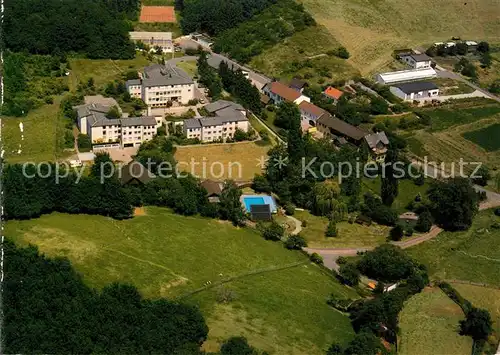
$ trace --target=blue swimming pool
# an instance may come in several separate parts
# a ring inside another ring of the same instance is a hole
[[[250,212],[250,206],[253,205],[260,205],[269,204],[271,209],[271,212],[275,213],[277,210],[276,205],[272,196],[262,195],[264,196],[250,195],[243,195],[242,198],[243,202],[246,212]]]

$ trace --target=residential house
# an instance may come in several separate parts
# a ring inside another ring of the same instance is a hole
[[[328,86],[323,93],[327,98],[332,99],[336,104],[338,101],[344,93],[342,91],[331,86]]]
[[[147,183],[156,177],[150,170],[139,162],[134,160],[129,163],[125,165],[119,170],[118,175],[119,182],[123,185],[143,185]]]
[[[304,89],[308,86],[307,82],[304,81],[297,78],[294,78],[290,81],[289,86],[289,87],[293,89],[302,93]]]
[[[301,124],[304,131],[305,131],[311,127],[316,127],[318,119],[324,115],[330,115],[328,112],[317,106],[307,101],[304,101],[299,104],[299,108],[301,115]]]
[[[233,138],[237,128],[247,133],[251,126],[246,115],[246,110],[240,105],[230,101],[220,100],[204,106],[205,110],[212,116],[188,119],[184,121],[183,129],[187,138],[198,139],[203,142],[209,142],[219,140],[225,140],[229,138]]]
[[[155,47],[160,47],[164,53],[173,53],[174,49],[172,38],[172,32],[129,32],[131,40],[134,42],[141,42],[151,47],[152,50]]]
[[[200,184],[207,192],[207,197],[210,203],[216,203],[220,202],[220,197],[224,188],[224,183],[216,181],[210,180],[205,180]]]
[[[408,54],[404,54],[400,55],[401,60],[404,62],[412,68],[414,69],[429,68],[431,67],[431,62],[432,64],[431,58],[425,54],[419,54],[412,53]]]
[[[411,82],[409,83],[405,83],[393,86],[390,87],[390,91],[395,95],[406,101],[410,101],[418,99],[427,98],[433,98],[439,96],[439,88],[434,83],[430,82]]]
[[[109,118],[107,116],[110,107],[97,104],[86,104],[73,107],[76,111],[78,125],[80,132],[89,136],[94,148],[113,147],[128,147],[139,146],[142,142],[147,141],[152,139],[156,133],[158,127],[158,123],[154,117]]]
[[[304,101],[310,102],[310,98],[304,95],[299,91],[293,89],[289,87],[282,83],[276,81],[267,84],[263,87],[263,91],[275,104],[279,104],[283,102],[292,102],[298,105],[299,104]]]
[[[186,104],[194,98],[194,93],[195,87],[194,82],[185,71],[177,67],[168,65],[155,64],[144,68],[144,73],[140,73],[140,79],[127,80],[126,85],[128,91],[132,97],[141,99],[147,104],[149,108],[161,107],[165,107],[173,103]]]
[[[406,70],[377,74],[374,79],[379,83],[387,85],[391,84],[404,82],[415,81],[437,77],[437,72],[433,68],[429,67],[430,68],[425,68]]]
[[[386,132],[380,132],[376,133],[370,134],[363,136],[364,140],[367,145],[370,152],[369,159],[380,163],[384,162],[387,151],[389,145],[389,141],[385,133]]]

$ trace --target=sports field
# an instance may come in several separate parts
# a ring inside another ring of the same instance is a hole
[[[496,151],[500,149],[500,123],[497,123],[476,131],[466,132],[462,135],[467,139],[482,147],[487,151]]]
[[[264,166],[262,165],[263,159],[267,159],[267,153],[271,146],[259,145],[253,142],[240,142],[229,144],[211,144],[195,145],[184,147],[178,147],[175,156],[181,171],[185,171],[197,176],[202,179],[213,179],[217,180],[232,179],[238,181],[247,181],[253,179],[254,175],[261,173]]]
[[[130,220],[116,221],[100,216],[53,214],[26,221],[8,221],[5,234],[21,245],[32,243],[38,245],[41,251],[51,256],[67,256],[89,285],[99,288],[114,281],[133,283],[148,298],[162,297],[175,298],[199,305],[206,317],[210,330],[209,339],[205,345],[206,351],[217,351],[220,340],[237,335],[245,335],[252,345],[275,354],[322,354],[331,342],[338,341],[344,343],[352,338],[353,332],[347,317],[330,308],[325,301],[330,293],[343,297],[357,297],[354,293],[326,275],[299,252],[286,250],[282,244],[266,241],[253,230],[233,227],[230,223],[196,217],[179,216],[160,208],[146,208],[141,215]],[[229,303],[219,303],[222,291],[217,282],[234,276],[234,280],[224,284],[224,292],[233,294]],[[189,296],[189,292],[202,288],[202,292]],[[214,288],[206,289],[205,285],[209,280]],[[259,274],[251,274],[259,270],[268,270]]]
[[[143,23],[172,23],[176,22],[176,17],[175,12],[173,6],[142,6],[139,21]]]
[[[413,296],[406,303],[399,317],[401,332],[398,353],[405,355],[437,354],[444,355],[466,355],[470,354],[472,347],[472,338],[458,335],[458,325],[460,320],[464,319],[464,315],[460,307],[450,299],[438,288],[427,288],[420,293]]]
[[[317,22],[327,28],[331,36],[347,48],[351,54],[350,63],[364,74],[368,74],[392,61],[391,53],[395,49],[429,44],[456,36],[464,38],[472,38],[494,42],[500,41],[500,22],[498,22],[498,5],[495,1],[483,0],[465,2],[461,0],[440,1],[430,0],[423,0],[419,2],[417,7],[411,0],[387,0],[383,1],[361,0],[304,0],[303,3],[307,11],[312,14]]]
[[[500,217],[494,215],[493,210],[486,210],[480,212],[476,217],[470,229],[462,232],[442,232],[436,238],[411,248],[407,249],[411,256],[425,264],[429,269],[430,276],[435,278],[464,280],[500,286],[500,245],[498,241],[500,237],[500,229],[495,228],[495,223],[500,223]]]

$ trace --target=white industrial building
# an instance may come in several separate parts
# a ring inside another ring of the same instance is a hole
[[[374,79],[379,83],[388,85],[389,84],[405,82],[411,81],[415,81],[437,77],[437,73],[433,68],[429,67],[430,68],[415,69],[399,71],[377,74]]]
[[[434,83],[430,82],[412,82],[408,83],[404,83],[390,87],[390,91],[395,95],[406,101],[409,101],[426,98],[430,98],[431,99],[439,95],[439,89]]]
[[[151,49],[157,46],[161,48],[164,53],[172,53],[174,50],[172,39],[172,32],[129,32],[131,40],[134,42],[141,42],[151,47]]]

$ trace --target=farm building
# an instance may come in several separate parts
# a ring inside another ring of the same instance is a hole
[[[431,58],[425,54],[419,54],[411,53],[409,54],[404,54],[400,55],[401,60],[414,69],[426,68],[430,68],[431,66]]]
[[[379,83],[388,85],[389,84],[405,82],[412,81],[416,81],[424,79],[435,78],[437,75],[436,71],[432,68],[424,68],[420,69],[415,69],[399,71],[377,74],[374,79]]]
[[[390,87],[390,91],[395,95],[406,101],[411,101],[416,99],[437,97],[439,94],[439,89],[434,83],[430,82],[412,82],[408,83],[404,83],[393,86]]]
[[[134,42],[141,42],[151,47],[152,49],[157,46],[161,48],[163,52],[168,53],[173,52],[172,33],[170,32],[129,32],[131,40]]]

